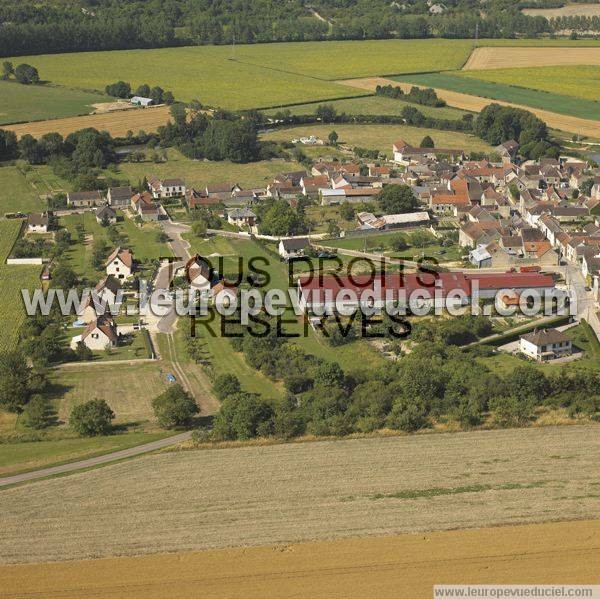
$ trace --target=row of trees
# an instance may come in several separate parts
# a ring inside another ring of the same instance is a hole
[[[134,95],[152,99],[155,104],[165,104],[170,105],[174,103],[175,99],[172,92],[163,90],[160,86],[155,86],[151,88],[148,84],[141,84],[133,94],[130,82],[119,81],[106,86],[105,91],[108,95],[119,98],[128,99]]]
[[[383,96],[415,103],[417,104],[435,107],[442,107],[446,106],[446,102],[438,97],[434,89],[430,88],[422,89],[413,85],[408,92],[404,92],[399,86],[387,85],[383,86],[377,85],[375,94]]]

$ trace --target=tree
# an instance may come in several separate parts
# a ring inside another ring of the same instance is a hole
[[[50,425],[52,413],[50,402],[41,395],[37,394],[32,396],[29,402],[25,407],[22,414],[21,421],[27,427],[35,429],[43,429]]]
[[[193,418],[199,411],[198,407],[193,397],[187,392],[183,388],[180,384],[174,384],[168,388],[165,392],[153,399],[152,404],[153,410],[160,426],[164,428],[171,428],[187,426],[192,422]]]
[[[238,378],[234,374],[227,373],[217,377],[213,386],[213,389],[217,397],[222,401],[227,397],[239,393],[241,390],[241,385]]]
[[[24,63],[17,66],[14,72],[15,77],[18,82],[24,84],[38,84],[40,80],[38,72],[36,68],[30,65]]]
[[[73,409],[69,418],[69,424],[76,432],[83,436],[95,436],[108,434],[111,429],[111,423],[115,415],[105,400],[99,400],[95,399],[76,406]]]
[[[19,412],[25,405],[29,398],[28,382],[30,377],[30,370],[22,353],[17,351],[0,354],[0,407],[10,412]]]
[[[337,146],[338,140],[339,138],[337,133],[334,129],[334,131],[330,132],[328,136],[328,140],[330,145],[333,146]]]
[[[207,227],[205,220],[198,219],[193,221],[191,227],[193,234],[197,237],[206,237]]]
[[[88,361],[93,358],[93,354],[92,350],[87,347],[82,341],[79,341],[76,346],[75,352],[75,356],[77,361]]]
[[[340,365],[336,362],[322,362],[317,368],[314,375],[314,379],[315,385],[319,385],[343,387],[345,382],[345,375]]]
[[[433,139],[428,135],[421,140],[420,146],[422,148],[433,148],[435,147]]]
[[[351,203],[342,203],[339,208],[340,215],[344,220],[349,221],[353,221],[355,214],[355,210]]]
[[[267,436],[273,433],[273,410],[270,405],[255,394],[239,393],[227,397],[223,402],[214,422],[214,434],[217,439],[234,439],[245,440],[260,436]]]
[[[14,67],[12,62],[8,61],[4,61],[2,65],[2,74],[0,77],[3,80],[7,80],[11,77],[10,76],[14,74]]]
[[[149,85],[145,84],[143,84],[138,87],[136,91],[136,95],[143,97],[147,97],[146,98],[150,96],[150,89]]]
[[[330,104],[323,105],[319,105],[315,112],[316,117],[324,123],[329,123],[334,121],[337,115],[335,108]]]
[[[388,185],[382,188],[375,198],[381,210],[386,214],[393,214],[409,212],[413,210],[417,207],[417,201],[410,187],[406,185]]]
[[[112,84],[106,85],[105,92],[109,95],[114,97],[126,99],[130,97],[131,93],[131,85],[128,83],[123,81],[119,81]]]
[[[421,248],[434,243],[436,238],[433,234],[426,230],[420,230],[418,229],[411,234],[411,242],[413,246]]]
[[[398,251],[403,251],[408,249],[409,245],[407,240],[405,236],[401,234],[397,234],[399,235],[394,235],[392,239],[390,240],[390,244],[393,250]]]

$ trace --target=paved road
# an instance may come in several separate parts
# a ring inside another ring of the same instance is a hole
[[[47,477],[54,475],[71,472],[105,464],[122,459],[136,456],[174,445],[189,439],[192,433],[189,431],[182,433],[163,439],[96,457],[57,466],[45,468],[26,473],[0,478],[0,487]]]

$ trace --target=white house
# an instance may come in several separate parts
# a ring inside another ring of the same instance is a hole
[[[117,221],[117,215],[115,210],[109,206],[106,206],[96,209],[95,215],[98,223],[101,224],[105,222],[109,224],[115,224]]]
[[[546,361],[572,354],[572,345],[571,341],[566,334],[553,328],[548,329],[536,330],[532,332],[521,336],[519,347],[520,351],[527,356],[539,361]]]
[[[304,252],[309,245],[309,238],[294,238],[292,239],[282,239],[279,244],[278,251],[281,257],[287,260],[304,256]]]
[[[90,350],[95,351],[104,350],[117,345],[118,341],[118,337],[117,328],[112,318],[108,316],[100,316],[97,320],[90,322],[81,336],[80,341],[84,343]]]
[[[45,233],[48,231],[49,221],[47,214],[31,213],[28,218],[28,231],[32,233]]]
[[[185,268],[186,276],[191,288],[198,290],[202,293],[210,291],[213,282],[214,274],[210,265],[204,258],[197,254],[190,259],[186,264]]]
[[[178,178],[161,180],[155,177],[150,177],[148,180],[148,187],[154,199],[158,199],[176,197],[183,197],[186,193],[186,189],[185,182],[181,179]]]
[[[117,279],[122,280],[128,279],[133,274],[133,256],[129,250],[124,250],[119,247],[114,250],[105,263],[106,274],[111,275]]]

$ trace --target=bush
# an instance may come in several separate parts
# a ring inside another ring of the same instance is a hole
[[[228,396],[238,394],[241,390],[241,385],[239,379],[234,375],[228,373],[218,376],[214,382],[213,389],[217,397],[222,401]]]
[[[159,424],[162,428],[171,428],[187,426],[192,422],[193,418],[199,411],[194,398],[187,392],[183,388],[180,384],[174,384],[168,388],[165,392],[155,398],[152,402],[152,407]]]
[[[111,429],[111,423],[115,416],[115,414],[104,400],[92,400],[77,406],[72,411],[69,420],[70,426],[78,433],[83,436],[95,436],[108,434]]]

